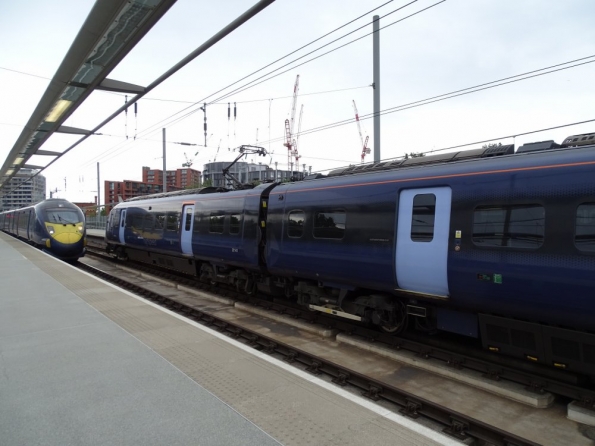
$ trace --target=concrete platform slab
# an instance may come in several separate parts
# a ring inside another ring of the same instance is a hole
[[[218,445],[274,445],[336,444],[337,437],[348,438],[363,425],[371,436],[369,444],[379,444],[369,426],[375,425],[378,438],[391,438],[402,445],[457,445],[457,441],[386,410],[253,350],[218,333],[120,290],[0,234],[0,282],[11,277],[22,277],[11,282],[11,296],[26,282],[37,281],[30,294],[20,299],[0,297],[0,327],[9,326],[0,336],[0,437],[2,444],[87,445],[162,445],[195,444]],[[42,311],[35,308],[40,298],[34,290],[51,290],[54,285],[56,289],[45,308],[51,320],[39,331]],[[231,307],[221,312],[234,313],[245,313]],[[23,256],[23,265],[9,258]],[[17,316],[19,321],[10,325],[8,318]],[[37,320],[24,324],[29,316]]]
[[[554,396],[547,392],[538,394],[527,390],[522,386],[510,382],[502,381],[494,381],[485,377],[480,373],[465,369],[461,370],[453,368],[446,364],[435,361],[427,361],[408,351],[397,351],[381,345],[375,345],[366,340],[359,339],[355,337],[343,334],[339,334],[336,339],[339,342],[354,346],[395,360],[408,365],[425,370],[430,371],[449,378],[510,399],[537,408],[545,408],[551,406],[554,401]]]
[[[567,413],[568,419],[572,420],[585,425],[595,427],[595,409],[583,406],[578,401],[574,401],[567,405]]]

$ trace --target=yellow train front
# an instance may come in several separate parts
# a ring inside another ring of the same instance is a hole
[[[0,216],[0,229],[21,239],[25,240],[62,260],[72,262],[85,255],[86,237],[85,216],[80,208],[64,199],[48,199],[34,205],[12,211],[3,212]]]

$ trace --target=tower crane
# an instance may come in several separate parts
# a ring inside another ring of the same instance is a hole
[[[295,134],[295,139],[293,140],[292,155],[293,155],[295,159],[296,165],[298,165],[298,171],[299,169],[299,160],[301,157],[298,152],[298,144],[300,135],[302,119],[303,111],[303,103],[301,106],[299,118],[297,131]]]
[[[358,112],[355,101],[353,99],[353,105],[355,113],[356,123],[357,121],[358,130],[362,146],[361,159],[361,163],[363,163],[366,154],[370,154],[371,152],[370,148],[367,147],[368,139],[369,141],[369,136],[367,135],[364,142],[362,133],[361,128]]]
[[[285,121],[285,125],[286,141],[284,145],[288,148],[288,168],[291,172],[292,169],[291,164],[292,166],[291,158],[293,154],[293,132],[294,126],[296,105],[299,88],[299,74],[298,74],[294,85],[294,89],[292,106],[291,113],[291,121],[287,119]]]
[[[192,166],[194,158],[195,157],[198,155],[198,150],[193,156],[192,158],[189,158],[187,154],[184,151],[184,156],[186,160],[186,162],[182,163],[182,166],[185,167],[189,168]]]

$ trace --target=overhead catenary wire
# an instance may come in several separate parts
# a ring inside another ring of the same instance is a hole
[[[589,56],[561,63],[511,76],[465,88],[438,95],[389,108],[380,111],[380,116],[431,104],[437,102],[473,93],[541,76],[588,64],[595,62],[595,55]],[[300,132],[301,135],[309,134],[331,129],[337,127],[354,123],[354,118],[347,119],[327,124]],[[369,113],[364,115],[359,116],[360,120],[372,119],[375,113]],[[284,137],[276,137],[272,142],[282,141]],[[573,65],[560,68],[555,68],[573,63],[580,62]],[[546,70],[551,70],[541,73],[538,72]]]
[[[320,37],[274,61],[246,76],[200,100],[190,105],[162,120],[150,126],[140,133],[153,133],[159,131],[160,127],[173,125],[180,121],[197,112],[200,109],[194,110],[184,115],[167,123],[168,119],[171,119],[183,112],[196,106],[207,99],[228,88],[257,73],[265,69],[279,61],[290,56],[295,53],[339,30],[360,19],[393,1],[393,0],[384,3],[383,4],[370,10],[354,19],[340,26]],[[388,15],[404,8],[418,1],[419,0],[413,0],[413,1],[399,8],[384,16]],[[118,147],[113,147],[107,150],[109,152]],[[97,157],[89,162],[93,162],[99,157]],[[209,104],[217,101],[211,101]],[[118,146],[124,143],[122,141]],[[443,0],[440,3],[447,0]],[[369,26],[367,24],[363,26]]]
[[[380,115],[388,114],[413,108],[481,91],[536,77],[561,71],[595,62],[595,55],[591,55],[583,57],[518,74],[483,83],[473,86],[449,92],[385,109],[380,112]],[[333,128],[351,124],[356,120],[353,118],[343,120],[306,130],[300,132],[300,135],[312,134],[320,131],[329,130]],[[284,136],[280,136],[261,143],[265,144],[282,141]],[[360,120],[372,119],[375,115],[372,113],[360,116]]]
[[[481,144],[492,142],[494,141],[512,138],[553,130],[579,125],[587,123],[595,122],[595,119],[589,119],[587,120],[579,121],[543,128],[522,132],[494,137],[461,144],[419,152],[423,154],[433,153]],[[318,172],[324,172],[349,167],[355,164],[352,163],[345,166],[340,166],[318,170]],[[404,155],[388,158],[380,160],[381,163],[389,161],[403,159]]]

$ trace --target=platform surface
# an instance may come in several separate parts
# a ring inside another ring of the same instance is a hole
[[[223,336],[161,309],[84,273],[0,232],[0,422],[0,444],[13,445],[313,445],[420,445],[461,444],[451,438],[325,385],[316,378],[305,377]]]

